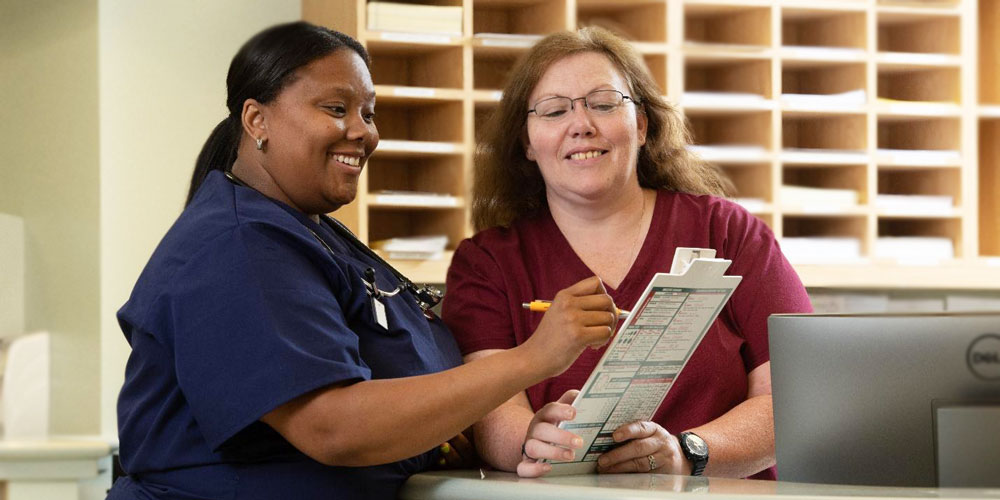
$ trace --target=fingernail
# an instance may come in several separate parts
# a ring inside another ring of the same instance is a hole
[[[574,448],[578,448],[582,447],[583,443],[583,442],[582,438],[577,437],[572,440],[572,445]]]
[[[571,451],[567,451],[563,453],[563,458],[567,460],[571,460],[575,457],[575,453]]]
[[[542,470],[547,473],[547,472],[551,471],[552,466],[550,464],[546,463],[545,462],[542,466]]]
[[[451,448],[449,443],[445,443],[440,446],[440,449],[441,453],[447,454],[451,452]]]
[[[607,459],[606,459],[603,457],[602,457],[598,459],[598,466],[602,468],[606,466],[607,464]]]
[[[442,466],[446,465],[446,460],[443,458],[442,458],[438,460],[438,465]]]

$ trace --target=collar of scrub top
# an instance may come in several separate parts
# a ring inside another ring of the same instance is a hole
[[[435,287],[425,284],[419,287],[392,266],[374,251],[362,242],[345,226],[339,221],[326,215],[320,215],[321,219],[339,235],[352,246],[387,269],[396,277],[400,284],[398,288],[390,292],[381,291],[375,286],[374,271],[371,267],[365,271],[371,270],[370,277],[366,271],[365,280],[366,287],[370,286],[369,292],[377,296],[392,296],[396,294],[402,289],[406,289],[411,292],[421,310],[430,320],[435,314],[430,310],[443,300],[443,293]],[[230,182],[243,187],[256,190],[227,170],[224,175]],[[312,229],[306,226],[307,230],[317,239],[328,252],[335,254],[332,248]]]

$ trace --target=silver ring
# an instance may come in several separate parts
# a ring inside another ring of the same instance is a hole
[[[656,469],[657,468],[657,464],[655,459],[653,455],[648,455],[647,458],[649,466],[649,470],[650,472]]]

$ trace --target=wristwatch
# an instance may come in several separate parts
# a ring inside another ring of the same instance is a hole
[[[699,436],[691,432],[682,432],[678,437],[681,448],[685,456],[692,464],[692,469],[691,476],[701,476],[707,464],[709,457],[708,447],[705,441]]]

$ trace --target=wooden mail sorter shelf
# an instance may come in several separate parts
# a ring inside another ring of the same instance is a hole
[[[357,200],[336,213],[368,242],[411,236],[444,235],[448,238],[443,260],[391,260],[418,281],[442,282],[452,250],[470,233],[468,199],[476,144],[516,61],[538,38],[555,31],[598,24],[632,40],[664,95],[685,113],[694,139],[692,149],[723,171],[737,189],[734,199],[770,225],[808,286],[1000,288],[1000,101],[1000,0],[471,0],[425,0],[405,3],[423,5],[432,19],[437,9],[461,9],[462,26],[443,32],[386,30],[367,18],[368,0],[303,0],[303,18],[355,35],[371,51],[381,144],[362,176]],[[954,280],[925,272],[932,263],[953,273]]]

